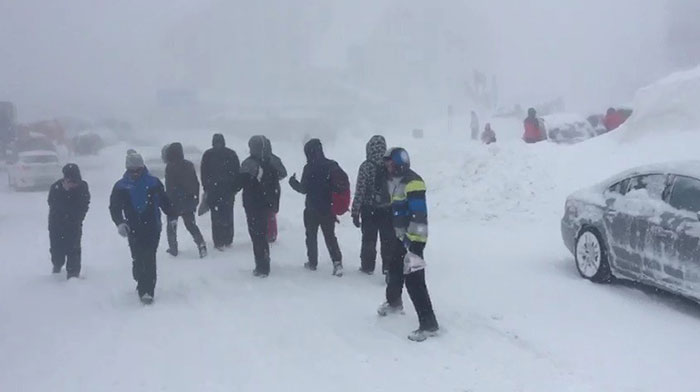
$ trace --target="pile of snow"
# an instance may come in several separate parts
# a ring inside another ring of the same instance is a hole
[[[645,88],[640,89],[636,95],[634,102],[634,113],[623,126],[626,138],[635,138],[646,134],[659,132],[664,133],[671,131],[696,131],[700,130],[700,73],[700,66],[691,70],[673,74]]]

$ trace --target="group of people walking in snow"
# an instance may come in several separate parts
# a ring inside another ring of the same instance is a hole
[[[279,211],[282,180],[288,176],[280,158],[273,154],[270,140],[260,134],[249,139],[249,156],[240,164],[237,154],[227,147],[223,135],[214,134],[211,147],[201,159],[201,184],[203,195],[200,201],[200,183],[193,163],[185,159],[181,143],[167,145],[163,155],[166,162],[165,185],[149,172],[141,155],[135,150],[127,151],[124,176],[114,184],[110,198],[109,211],[119,234],[127,239],[132,258],[132,271],[139,297],[144,304],[153,303],[157,277],[156,258],[162,227],[161,213],[166,214],[167,254],[178,256],[177,225],[181,217],[202,258],[208,256],[206,243],[196,223],[196,213],[211,212],[213,246],[221,252],[232,245],[234,233],[234,204],[236,196],[241,191],[255,261],[254,276],[268,277],[271,266],[270,243],[276,240],[276,215]],[[303,215],[307,252],[306,270],[316,271],[318,263],[318,231],[321,230],[333,264],[333,276],[343,276],[342,254],[335,231],[339,216],[350,210],[353,222],[362,232],[360,272],[374,274],[377,257],[377,242],[380,242],[381,268],[386,277],[386,301],[377,309],[380,316],[403,312],[402,292],[405,285],[418,315],[420,327],[409,336],[410,340],[421,341],[437,334],[438,326],[425,281],[424,249],[427,242],[428,228],[425,182],[411,168],[408,152],[402,148],[388,148],[384,137],[376,134],[366,145],[366,160],[360,165],[354,198],[350,207],[350,183],[347,175],[337,162],[326,157],[320,139],[311,139],[303,146],[307,161],[300,180],[293,174],[289,180],[290,187],[306,197]],[[80,277],[82,224],[89,207],[90,193],[77,165],[68,163],[63,169],[63,178],[52,185],[49,195],[49,226],[53,272],[59,274],[65,264],[68,279]]]

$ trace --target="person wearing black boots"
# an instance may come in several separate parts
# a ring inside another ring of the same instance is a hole
[[[117,227],[119,235],[128,239],[132,260],[132,274],[137,283],[137,292],[142,303],[151,304],[154,300],[154,293],[157,279],[156,258],[162,227],[160,210],[164,212],[170,220],[177,215],[173,209],[163,185],[159,179],[149,174],[141,155],[134,151],[130,151],[126,158],[126,171],[122,179],[116,182],[111,193],[109,208],[112,220]]]
[[[193,238],[198,248],[200,258],[206,257],[207,251],[206,244],[195,220],[195,214],[199,201],[199,194],[200,184],[193,163],[185,159],[182,144],[177,142],[169,145],[166,152],[167,162],[165,173],[165,187],[176,214],[168,223],[167,230],[167,236],[169,247],[167,252],[173,256],[178,256],[177,227],[177,220],[181,216],[186,228]]]
[[[81,243],[83,222],[89,208],[90,200],[90,194],[87,182],[82,179],[79,167],[75,164],[70,163],[63,167],[63,178],[54,183],[50,189],[48,198],[49,210],[49,230],[51,259],[53,266],[53,274],[59,274],[65,264],[68,279],[79,278],[81,270]]]
[[[392,220],[391,200],[388,190],[387,182],[388,178],[387,172],[383,162],[383,157],[387,149],[385,138],[379,135],[375,135],[368,142],[366,148],[367,159],[360,166],[358,173],[356,188],[351,211],[354,225],[362,230],[362,241],[360,257],[361,261],[360,271],[367,274],[374,274],[377,255],[377,237],[379,237],[382,263],[382,271],[385,275],[388,271],[388,262],[391,256],[391,246],[394,240],[394,234]]]
[[[408,338],[414,341],[423,341],[430,337],[437,335],[439,328],[425,281],[425,266],[424,251],[428,236],[428,219],[426,197],[426,186],[422,178],[411,169],[409,155],[404,148],[391,148],[385,155],[384,161],[389,175],[388,187],[392,199],[393,221],[395,236],[387,278],[386,301],[378,308],[378,315],[383,316],[403,312],[402,291],[404,283],[419,318],[419,328],[411,333]]]
[[[264,136],[258,135],[252,137],[249,141],[250,156],[243,161],[236,184],[235,191],[243,190],[243,203],[246,214],[249,233],[253,244],[255,263],[254,276],[261,277],[267,277],[270,272],[270,250],[267,236],[268,232],[268,221],[270,213],[279,211],[279,175],[270,160],[270,148],[266,145],[269,141]]]
[[[317,240],[319,227],[320,227],[333,263],[333,275],[340,277],[343,275],[342,256],[335,233],[336,217],[332,211],[332,188],[331,179],[335,170],[342,170],[336,162],[325,157],[320,139],[311,139],[305,144],[304,151],[307,158],[307,163],[303,170],[301,181],[297,180],[296,175],[292,176],[289,181],[290,186],[296,191],[306,196],[304,215],[304,223],[306,231],[306,241],[308,261],[304,265],[307,269],[315,271],[318,264],[318,245]]]
[[[214,134],[212,140],[212,148],[204,153],[201,162],[201,180],[206,197],[205,201],[210,209],[212,225],[212,234],[214,247],[220,251],[232,245],[234,236],[234,216],[233,212],[235,197],[234,187],[240,168],[239,158],[234,150],[227,148],[223,134]]]

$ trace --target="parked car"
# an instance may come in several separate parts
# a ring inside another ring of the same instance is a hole
[[[565,245],[573,253],[576,266],[581,276],[594,282],[606,282],[615,277],[640,282],[667,291],[700,301],[700,161],[656,165],[634,169],[595,186],[572,194],[566,201],[564,217],[561,222],[561,231]]]
[[[581,142],[598,135],[587,119],[577,114],[557,114],[555,115],[548,115],[542,117],[547,134],[547,138],[553,142],[563,144],[572,144]]]
[[[38,150],[34,151],[19,152],[7,165],[8,179],[9,186],[15,189],[25,189],[49,186],[62,176],[61,167],[58,156],[55,152]]]

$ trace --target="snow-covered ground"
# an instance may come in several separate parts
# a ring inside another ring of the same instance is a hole
[[[418,141],[396,133],[388,135],[390,145],[405,145],[412,155],[414,167],[428,182],[431,234],[426,254],[428,283],[443,334],[420,345],[406,340],[407,333],[418,325],[410,306],[406,315],[379,320],[374,309],[383,300],[384,284],[382,275],[368,277],[354,271],[359,267],[360,234],[345,215],[338,230],[347,273],[340,279],[331,276],[331,266],[321,243],[321,267],[314,274],[301,268],[305,258],[302,218],[303,198],[284,185],[279,240],[272,248],[272,274],[266,280],[252,278],[252,251],[239,202],[236,206],[236,236],[234,249],[200,260],[185,230],[180,231],[181,256],[172,258],[165,254],[165,237],[159,252],[159,276],[154,307],[142,307],[135,294],[128,248],[109,219],[107,204],[112,184],[121,176],[126,145],[108,149],[100,156],[79,161],[93,196],[84,229],[83,246],[84,279],[68,282],[49,274],[46,193],[13,193],[1,186],[0,233],[3,261],[0,277],[0,391],[17,391],[461,391],[696,391],[694,375],[700,355],[694,343],[700,340],[700,305],[629,284],[597,285],[581,279],[559,235],[559,222],[565,197],[570,192],[637,164],[696,157],[700,133],[661,129],[631,138],[631,126],[572,147],[546,143],[530,146],[508,137],[489,147],[467,141],[465,135],[443,135],[441,126],[426,127],[426,139]],[[364,136],[347,136],[325,148],[353,176],[364,155]],[[286,162],[290,173],[302,170],[302,144],[275,143],[274,149]],[[229,142],[243,157],[247,148],[244,139],[229,137]],[[198,221],[207,239],[211,237],[207,215]],[[203,134],[195,143],[206,148],[210,134]],[[503,122],[502,134],[520,133]]]

